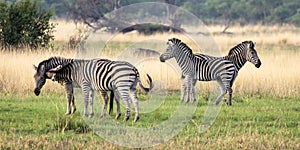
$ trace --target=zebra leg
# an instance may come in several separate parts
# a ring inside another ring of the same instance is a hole
[[[217,81],[220,86],[221,93],[218,97],[216,101],[216,105],[218,105],[221,101],[226,93],[226,89],[224,84],[223,83],[220,79],[217,79]]]
[[[237,75],[237,71],[233,76],[233,77],[230,82],[230,85],[231,86],[227,87],[228,94],[227,105],[231,106],[232,104],[232,92],[233,94],[232,86],[235,79]]]
[[[181,90],[181,96],[180,101],[183,102],[184,102],[186,91],[187,87],[186,89],[187,85],[186,84],[188,83],[184,82],[183,82]]]
[[[192,102],[196,102],[195,89],[195,87],[197,80],[194,79],[192,85]]]
[[[193,101],[192,100],[192,98],[194,97],[193,94],[193,89],[194,91],[193,87],[194,89],[193,84],[193,79],[192,79],[189,77],[186,78],[188,79],[186,83],[187,85],[187,102]]]
[[[75,101],[74,95],[73,94],[71,103],[72,107],[72,112],[70,113],[74,114],[76,110]]]
[[[232,88],[230,87],[227,88],[228,94],[227,105],[231,106],[232,104]]]
[[[106,111],[108,102],[108,96],[106,91],[101,91],[101,95],[104,103],[103,105],[104,105],[102,110],[101,117],[104,117],[106,115]]]
[[[116,117],[114,118],[119,119],[120,115],[121,117],[120,106],[120,96],[118,92],[119,91],[111,91],[114,92],[116,102],[117,108],[117,110]]]
[[[89,98],[90,112],[90,117],[93,117],[94,115],[93,103],[94,99],[94,90],[91,89],[89,93]]]
[[[70,106],[72,101],[74,102],[73,89],[72,83],[65,83],[64,87],[65,86],[67,101],[67,110],[65,114],[66,115],[67,115],[71,114],[71,110]],[[73,107],[73,104],[72,105]]]
[[[128,94],[129,89],[128,91],[127,89],[127,92],[120,92],[120,94],[122,98],[122,100],[124,100],[126,104],[126,111],[124,119],[126,121],[130,118],[130,114],[131,102],[130,98]]]
[[[138,105],[138,99],[136,95],[136,88],[133,88],[131,91],[131,99],[133,100],[135,108],[135,116],[134,121],[135,123],[138,119],[139,120]]]
[[[84,99],[84,116],[87,117],[88,117],[88,110],[89,96],[89,91],[92,89],[87,85],[83,84],[82,86],[82,90]]]
[[[110,95],[109,100],[110,98],[109,103],[109,113],[110,115],[113,111],[113,104],[114,96],[114,92],[112,91],[111,90]]]

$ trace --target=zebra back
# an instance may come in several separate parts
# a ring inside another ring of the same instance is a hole
[[[183,72],[183,76],[189,75],[193,75],[194,77],[192,78],[204,81],[208,81],[217,79],[220,75],[220,74],[224,74],[227,78],[233,78],[236,73],[236,69],[232,62],[231,61],[215,57],[213,58],[208,57],[204,55],[199,55],[197,56],[193,54],[191,49],[184,43],[180,40],[175,38],[171,39],[170,38],[171,43],[177,46],[178,51],[182,51],[182,53],[179,52],[175,57],[177,61]],[[174,50],[177,48],[173,48]]]
[[[40,73],[41,73],[41,71],[42,65],[45,71],[46,72],[50,70],[51,69],[55,68],[59,65],[65,66],[66,65],[73,62],[73,59],[68,59],[61,57],[52,57],[39,63],[38,67],[37,68],[37,72]]]
[[[220,57],[216,57],[208,55],[200,54],[195,54],[196,57],[203,59],[220,59],[218,58],[229,60],[234,63],[234,64],[238,71],[239,70],[243,67],[246,62],[249,61],[253,63],[256,67],[259,67],[261,64],[260,59],[258,58],[256,50],[254,48],[254,43],[251,41],[245,41],[237,45],[230,49],[228,55],[226,56]]]

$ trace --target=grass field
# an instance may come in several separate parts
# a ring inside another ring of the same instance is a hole
[[[233,107],[228,107],[223,104],[217,117],[210,128],[205,133],[199,133],[203,117],[210,99],[216,89],[214,82],[197,82],[198,100],[196,110],[192,117],[178,134],[166,141],[151,148],[158,149],[283,149],[300,149],[300,115],[300,75],[300,41],[298,37],[300,33],[300,28],[286,25],[273,27],[256,25],[257,26],[232,26],[228,31],[234,34],[218,34],[222,30],[222,26],[212,26],[208,27],[219,49],[219,55],[226,55],[229,49],[245,40],[253,40],[256,44],[256,49],[263,65],[258,69],[248,63],[241,69],[233,87]],[[94,132],[88,121],[81,117],[81,108],[73,116],[65,116],[66,104],[63,88],[59,84],[48,81],[42,90],[41,96],[37,97],[33,95],[34,82],[32,64],[36,65],[41,61],[53,56],[61,56],[71,58],[78,57],[78,51],[68,49],[67,43],[75,28],[73,24],[59,21],[56,29],[54,45],[52,49],[33,51],[26,49],[8,52],[0,51],[0,149],[98,149],[124,149],[124,148],[109,142]],[[164,88],[168,90],[166,100],[155,110],[140,114],[141,119],[136,123],[132,123],[133,113],[129,122],[123,122],[124,108],[122,108],[122,118],[119,123],[127,127],[149,128],[162,123],[174,115],[174,110],[179,106],[180,73],[176,73],[170,65],[160,63],[158,58],[143,61],[135,64],[140,72],[143,84],[145,80],[145,73],[149,73],[154,80],[159,94],[159,88]],[[160,52],[166,48],[166,39],[173,37],[179,37],[195,51],[210,54],[211,50],[198,48],[189,38],[202,39],[201,35],[194,35],[190,37],[168,33],[146,36],[135,33],[113,35],[106,33],[95,33],[91,43],[93,48],[87,58],[97,56],[113,59],[118,59],[119,55],[125,54],[127,49],[140,47],[154,49]],[[141,103],[146,102],[149,96],[139,95]],[[142,111],[151,106],[141,104]],[[76,103],[82,103],[82,99],[77,97]],[[104,47],[100,55],[98,50]],[[99,107],[96,112],[100,112]]]
[[[201,99],[191,121],[174,137],[165,143],[157,145],[152,148],[159,149],[174,149],[172,148],[185,149],[299,149],[300,145],[299,136],[300,136],[299,129],[299,107],[300,103],[298,99],[265,99],[249,98],[242,101],[234,103],[234,107],[223,106],[216,120],[207,132],[200,134],[197,127],[201,124],[201,119],[208,103]],[[72,148],[81,149],[88,149],[103,148],[116,149],[123,148],[105,141],[98,135],[94,134],[82,118],[79,112],[76,112],[74,116],[64,116],[65,106],[64,95],[49,94],[38,97],[30,95],[21,98],[13,96],[8,96],[1,98],[0,105],[1,110],[0,117],[0,137],[1,135],[0,146],[1,149],[21,149],[25,148],[68,149]],[[142,114],[141,119],[134,126],[142,127],[146,128],[154,122],[161,122],[171,115],[162,111],[154,111],[154,112]],[[169,95],[160,108],[162,110],[178,105],[179,94]],[[131,126],[131,123],[124,124]],[[121,120],[120,123],[125,123]]]

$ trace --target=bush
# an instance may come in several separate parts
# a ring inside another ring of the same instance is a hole
[[[49,46],[50,41],[54,39],[52,34],[55,26],[51,23],[48,22],[52,16],[51,12],[47,12],[44,10],[42,10],[38,7],[36,2],[30,2],[30,0],[26,0],[24,1],[20,1],[11,3],[5,2],[0,3],[0,40],[2,49],[7,49],[13,47],[13,48],[28,47],[32,48],[43,47]]]

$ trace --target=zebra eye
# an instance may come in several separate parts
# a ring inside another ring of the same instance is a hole
[[[251,42],[249,46],[251,47],[249,48],[253,48],[254,47],[254,43]]]

